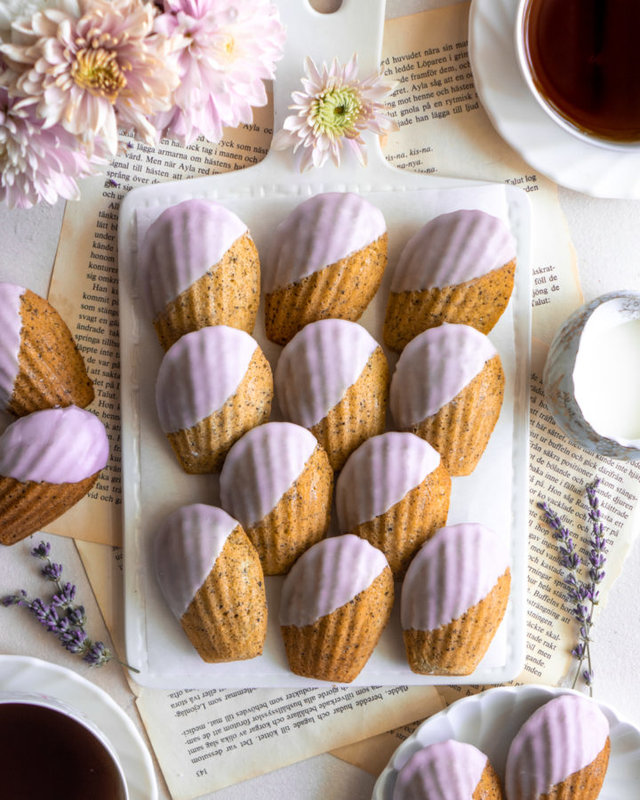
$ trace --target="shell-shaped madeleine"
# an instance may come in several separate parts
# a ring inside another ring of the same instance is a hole
[[[257,342],[246,332],[227,326],[210,326],[184,335],[165,353],[159,369],[156,385],[156,405],[160,424],[184,468],[189,472],[208,472],[219,468],[222,459],[233,442],[248,430],[266,420],[270,412],[273,389],[271,370]]]
[[[414,672],[440,674],[468,674],[473,671],[486,652],[505,613],[510,587],[510,574],[508,550],[498,535],[486,526],[476,523],[463,523],[442,528],[426,541],[411,561],[402,585],[401,602],[401,622],[409,663]]]
[[[297,674],[322,680],[350,682],[359,674],[373,651],[389,618],[393,602],[393,577],[383,554],[363,539],[350,534],[326,538],[312,546],[297,560],[283,582],[280,609],[280,624],[290,669]]]
[[[276,229],[264,280],[266,293],[265,304],[265,326],[268,339],[285,345],[304,325],[316,320],[330,317],[358,320],[380,285],[387,260],[387,236],[385,220],[380,210],[358,195],[350,192],[332,192],[315,195],[298,205]]]
[[[286,572],[299,555],[325,535],[329,525],[333,483],[333,473],[327,456],[311,432],[303,427],[286,422],[270,422],[253,429],[241,437],[230,450],[225,460],[220,477],[221,505],[240,522],[259,553],[265,574],[278,574]]]
[[[20,418],[8,426],[0,438],[0,543],[12,544],[41,529],[75,504],[91,489],[100,472],[106,465],[109,453],[109,443],[104,425],[95,415],[75,406],[41,410]]]
[[[167,209],[150,225],[141,247],[138,278],[142,295],[162,345],[166,350],[185,333],[210,325],[229,325],[251,333],[255,324],[260,294],[260,264],[257,250],[245,223],[231,211],[216,202],[199,199],[189,199]]]
[[[22,416],[41,409],[73,405],[84,407],[90,404],[94,398],[93,384],[87,373],[83,359],[65,322],[49,302],[23,287],[9,283],[0,283],[0,388],[0,409]]]
[[[489,338],[470,326],[445,323],[440,326],[426,330],[409,343],[398,360],[390,388],[390,408],[395,423],[401,430],[410,430],[429,441],[440,453],[451,476],[466,475],[473,471],[484,451],[500,414],[504,393],[504,373],[499,355]]]
[[[356,323],[344,320],[326,319],[306,325],[282,350],[275,371],[276,392],[281,409],[286,419],[310,429],[327,452],[334,469],[339,469],[351,451],[365,439],[384,430],[388,388],[388,365],[382,349],[365,328]]]
[[[487,756],[473,745],[451,739],[428,745],[415,752],[399,770],[394,787],[392,800],[503,800],[499,779]]]
[[[574,797],[583,800],[594,800],[598,797],[607,769],[610,745],[609,740],[609,722],[595,701],[582,695],[567,693],[550,700],[533,712],[519,730],[510,746],[505,769],[505,788],[509,800],[540,800],[545,797],[567,800]]]
[[[256,553],[239,523],[220,508],[201,504],[193,504],[179,508],[164,519],[155,534],[153,542],[153,560],[158,583],[168,605],[202,659],[208,662],[218,662],[252,658],[261,654],[266,635],[267,613],[263,573]]]
[[[384,552],[394,574],[403,573],[413,555],[426,539],[446,523],[452,482],[438,453],[428,442],[411,433],[388,432],[368,439],[353,452],[345,463],[336,484],[336,509],[341,530],[361,536]]]

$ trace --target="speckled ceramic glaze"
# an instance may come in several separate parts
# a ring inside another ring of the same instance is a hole
[[[96,415],[75,406],[41,410],[21,418],[10,424],[0,438],[0,475],[22,481],[46,482],[54,484],[71,483],[82,481],[100,471],[106,465],[109,453],[109,444],[105,427]]]
[[[237,521],[220,508],[203,504],[194,504],[180,507],[163,520],[154,536],[153,549],[154,565],[159,584],[169,607],[179,621],[209,574],[222,550],[229,535],[238,525]]]
[[[449,402],[481,371],[488,360],[498,353],[488,337],[470,326],[445,323],[435,328],[431,328],[418,335],[406,346],[397,363],[390,386],[390,407],[396,425],[401,428],[407,428],[433,414]]]
[[[450,739],[423,747],[411,756],[398,773],[393,794],[393,800],[473,800],[475,791],[480,781],[488,762],[488,757],[473,745]]]
[[[234,444],[227,455],[220,477],[220,491],[222,505],[247,528],[267,515],[299,476],[318,444],[316,439],[306,428],[287,422],[269,422],[250,431]]]
[[[480,277],[510,262],[516,257],[515,240],[508,227],[502,220],[483,211],[463,209],[437,216],[424,225],[407,243],[393,272],[390,289],[394,292],[400,292],[452,286]]]
[[[319,422],[341,399],[348,388],[355,383],[373,353],[379,345],[363,326],[350,321],[337,319],[327,319],[308,324],[283,348],[277,364],[274,377],[276,394],[282,411],[287,419],[308,428]]]
[[[331,192],[315,195],[297,206],[285,220],[276,228],[267,266],[264,272],[264,289],[268,293],[297,282],[316,271],[333,264],[373,242],[386,232],[386,224],[381,211],[357,194],[346,192]]]
[[[440,463],[440,454],[424,440],[411,433],[388,432],[368,439],[353,452],[345,464],[336,483],[336,508],[341,529],[349,530],[363,522],[373,519],[382,514],[398,502],[410,491],[419,485]]]
[[[22,322],[20,314],[20,299],[27,289],[14,284],[3,282],[0,286],[0,355],[0,409],[7,409],[14,387],[15,380],[19,372],[19,364],[18,357],[20,346]]]
[[[401,625],[404,630],[434,630],[460,617],[470,608],[486,597],[509,565],[508,551],[501,539],[494,531],[478,523],[463,523],[442,528],[422,546],[410,564],[402,586],[401,603]]]
[[[139,262],[139,284],[149,315],[155,317],[171,301],[218,263],[224,254],[238,238],[247,232],[247,226],[232,212],[216,202],[198,199],[190,199],[168,208],[150,226],[143,241]]]
[[[592,763],[605,746],[609,735],[609,722],[594,700],[575,694],[568,694],[554,698],[537,709],[522,726],[510,746],[506,764],[505,785],[508,800],[536,800],[549,792],[551,788]]]
[[[299,558],[283,582],[280,609],[280,622],[282,626],[294,625],[298,627],[309,625],[347,603],[371,585],[388,565],[383,553],[356,535],[346,534],[322,540],[314,545]]]
[[[259,345],[248,333],[226,326],[210,326],[184,335],[166,352],[159,369],[156,386],[156,402],[159,420],[163,431],[167,433],[189,428],[221,407],[235,392],[246,373],[252,357]]]

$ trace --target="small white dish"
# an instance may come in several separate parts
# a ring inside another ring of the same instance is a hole
[[[65,703],[81,712],[98,726],[113,746],[126,779],[130,800],[158,800],[157,786],[151,757],[142,738],[129,718],[108,694],[73,671],[35,658],[11,655],[0,655],[0,692],[38,693],[42,692]]]
[[[537,708],[560,694],[576,693],[571,690],[539,685],[500,687],[461,699],[428,719],[397,748],[374,786],[372,800],[392,800],[396,778],[399,770],[416,751],[428,745],[449,739],[454,739],[474,745],[486,754],[502,781],[509,746],[520,727]],[[599,800],[636,800],[640,785],[640,731],[636,727],[620,718],[616,712],[605,704],[598,703],[609,722],[611,749],[609,765]]]
[[[515,42],[516,19],[519,4],[510,0],[472,0],[469,22],[469,53],[476,88],[482,104],[496,130],[533,168],[563,186],[595,197],[640,199],[640,152],[606,148],[579,138],[556,123],[536,100],[527,85],[518,64]]]

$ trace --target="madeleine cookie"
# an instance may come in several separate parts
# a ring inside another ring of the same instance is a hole
[[[275,370],[276,393],[280,407],[286,419],[309,429],[326,451],[333,469],[339,470],[351,452],[369,437],[384,431],[388,393],[388,364],[381,347],[361,325],[345,320],[327,319],[311,323],[301,330],[282,351]]]
[[[607,770],[610,752],[609,725],[607,718],[594,701],[581,695],[568,693],[552,699],[534,711],[517,733],[510,746],[506,762],[505,787],[509,800],[596,800],[600,793]]]
[[[363,669],[388,621],[393,603],[393,578],[383,553],[359,537],[348,534],[325,539],[314,545],[298,559],[283,582],[280,609],[280,624],[290,669],[298,675],[326,681],[352,682]]]
[[[270,422],[253,429],[240,438],[229,451],[220,475],[221,505],[234,517],[240,521],[259,554],[265,575],[284,574],[305,550],[324,536],[329,526],[333,484],[333,472],[328,457],[311,432],[300,426],[285,422]]]
[[[450,675],[467,675],[473,672],[485,654],[504,616],[509,596],[511,578],[507,548],[493,531],[481,524],[465,523],[439,529],[420,549],[410,564],[402,585],[401,602],[401,622],[407,658],[412,671],[423,674]]]
[[[265,324],[267,337],[276,343],[285,344],[307,323],[326,318],[359,319],[379,287],[387,261],[387,232],[384,217],[377,208],[357,194],[346,192],[332,192],[313,196],[297,206],[275,230],[274,239],[264,276],[265,300]]]
[[[444,322],[468,324],[486,334],[494,327],[507,306],[513,290],[516,261],[515,241],[508,226],[503,220],[479,210],[465,209],[443,214],[429,221],[407,243],[393,272],[383,331],[384,343],[400,352],[411,339],[423,331]]]
[[[160,425],[184,470],[189,473],[207,473],[219,470],[229,447],[245,432],[268,419],[273,395],[273,379],[269,364],[258,344],[249,334],[228,326],[211,326],[186,334],[166,352],[159,368],[156,385],[156,404]]]
[[[179,508],[163,520],[154,537],[153,556],[158,583],[168,605],[201,658],[207,662],[223,662],[254,658],[262,653],[267,629],[267,610],[264,579],[258,556],[239,523],[220,508],[201,504],[194,504]]]
[[[94,400],[93,384],[87,373],[83,359],[66,324],[55,309],[44,299],[25,288],[14,284],[3,282],[0,286],[0,327],[2,331],[0,338],[0,410],[8,411],[17,416],[22,416],[41,409],[74,405],[84,408]]]
[[[403,575],[412,557],[422,544],[438,529],[446,525],[451,489],[451,479],[437,451],[423,439],[411,433],[387,432],[367,440],[352,453],[343,467],[336,484],[336,508],[340,530],[361,536],[384,553],[395,576]]]
[[[500,357],[491,341],[486,336],[470,326],[445,323],[440,326],[426,330],[410,342],[400,356],[391,382],[390,397],[390,408],[396,427],[413,432],[425,439],[439,452],[451,476],[468,475],[473,471],[485,450],[499,417],[503,400],[505,379]]]
[[[161,344],[166,350],[184,334],[207,326],[226,325],[251,333],[255,325],[260,295],[260,264],[257,249],[245,224],[232,212],[216,202],[198,199],[189,199],[167,209],[150,225],[141,247],[138,278],[141,291]]]
[[[41,410],[20,418],[9,425],[0,438],[0,543],[10,545],[42,529],[74,505],[90,491],[108,460],[109,445],[106,431],[101,421],[93,414],[75,406]]]

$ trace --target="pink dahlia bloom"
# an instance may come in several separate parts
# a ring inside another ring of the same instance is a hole
[[[7,203],[9,207],[28,208],[41,201],[53,204],[61,197],[65,199],[79,199],[77,179],[96,173],[106,161],[95,151],[91,160],[80,146],[77,138],[57,123],[45,129],[42,121],[35,113],[35,106],[27,101],[9,97],[6,88],[0,87],[0,201]]]
[[[47,127],[60,124],[70,133],[83,136],[88,143],[96,133],[104,137],[112,153],[117,151],[118,126],[135,129],[146,141],[154,142],[157,133],[149,118],[171,106],[173,90],[178,80],[174,61],[168,57],[169,45],[165,38],[152,30],[157,9],[143,0],[77,0],[78,14],[72,11],[73,4],[59,2],[57,7],[48,6],[27,20],[13,25],[11,42],[0,47],[8,69],[2,79],[12,93],[37,99],[37,112]]]
[[[164,12],[156,20],[156,29],[174,42],[181,82],[174,95],[175,108],[157,116],[155,124],[169,135],[188,145],[201,134],[211,141],[219,141],[224,125],[233,127],[252,121],[252,107],[266,105],[267,99],[264,80],[274,78],[276,62],[281,58],[285,35],[276,7],[268,0],[164,0]]]
[[[272,147],[282,150],[292,147],[294,153],[299,152],[299,166],[301,171],[314,167],[320,167],[330,158],[336,165],[340,164],[343,147],[352,152],[363,165],[367,160],[366,144],[361,135],[365,130],[380,135],[397,129],[397,125],[388,117],[386,108],[382,101],[393,89],[395,84],[386,83],[378,72],[363,80],[358,79],[357,57],[355,54],[344,67],[335,58],[330,67],[323,63],[321,72],[310,57],[305,60],[305,75],[302,79],[303,91],[293,92],[291,109],[295,113],[286,117],[282,129],[274,136]]]

